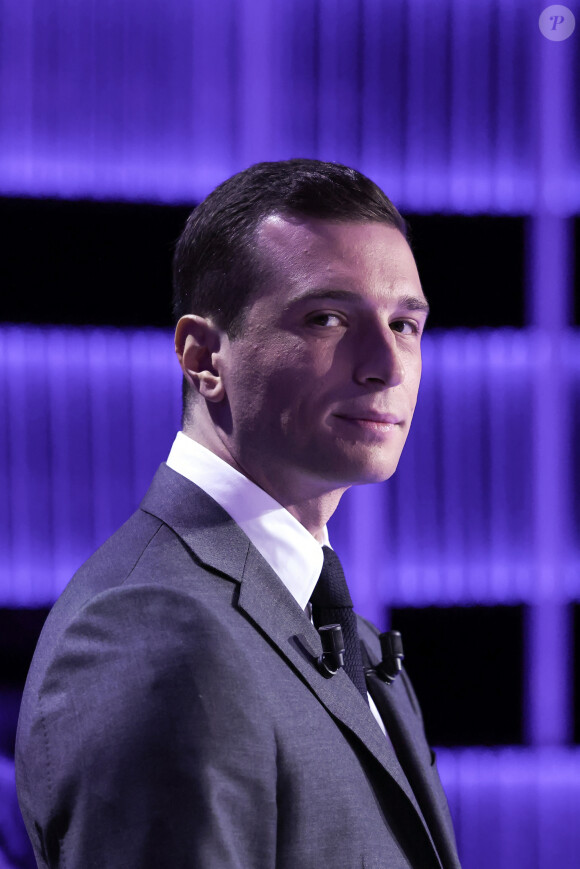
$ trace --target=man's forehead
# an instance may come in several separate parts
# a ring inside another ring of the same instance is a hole
[[[274,254],[284,252],[306,253],[316,245],[317,241],[329,233],[328,222],[299,215],[274,213],[267,216],[258,224],[255,235],[258,249],[265,253]]]
[[[384,228],[403,237],[397,228],[385,222],[358,219],[354,220],[317,217],[290,212],[274,212],[263,218],[257,227],[256,234],[257,239],[269,240],[273,242],[285,243],[294,238],[305,238],[310,237],[313,242],[317,240],[327,240],[335,237],[338,231],[345,235],[350,231],[356,230],[360,234],[371,236],[376,229]]]
[[[283,269],[288,280],[294,283],[308,276],[315,282],[323,276],[332,284],[339,286],[343,277],[347,287],[354,274],[375,272],[386,280],[408,285],[412,295],[417,297],[419,305],[424,307],[425,301],[413,254],[405,238],[397,228],[384,222],[374,221],[342,221],[276,213],[266,217],[259,226],[257,232],[257,250],[263,256],[265,266]]]

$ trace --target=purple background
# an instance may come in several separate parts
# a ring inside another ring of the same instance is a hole
[[[572,218],[580,212],[579,3],[568,0],[579,25],[570,40],[549,43],[538,30],[538,16],[546,4],[523,0],[179,0],[0,0],[0,195],[194,202],[230,174],[256,160],[308,156],[353,164],[380,183],[403,211],[514,214],[527,217],[526,328],[520,331],[450,332],[426,336],[425,371],[416,421],[398,473],[389,485],[351,490],[334,525],[335,541],[345,562],[358,608],[382,624],[387,605],[524,602],[526,606],[526,749],[441,751],[441,774],[448,787],[465,867],[575,867],[579,852],[579,750],[570,747],[572,714],[569,603],[579,599],[579,558],[573,489],[580,348],[573,324]],[[168,333],[151,331],[82,330],[5,326],[0,329],[0,606],[32,606],[51,602],[79,563],[134,509],[157,462],[165,458],[179,419],[179,379]],[[14,808],[10,761],[0,768],[0,867],[26,865]]]

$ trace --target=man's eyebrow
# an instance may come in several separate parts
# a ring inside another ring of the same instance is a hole
[[[353,291],[335,288],[327,288],[329,289],[307,290],[297,296],[293,297],[290,301],[291,304],[299,303],[304,301],[328,299],[333,299],[351,301],[357,299],[357,294]]]
[[[359,297],[357,293],[349,290],[328,288],[319,290],[307,291],[293,298],[290,303],[292,305],[306,301],[314,300],[331,299],[350,301],[356,301]],[[397,298],[394,300],[397,307],[412,311],[418,311],[423,312],[428,316],[430,308],[426,300],[412,295],[406,295]]]
[[[421,311],[428,315],[430,310],[430,307],[426,300],[413,296],[406,296],[398,298],[397,302],[398,306],[414,311]]]

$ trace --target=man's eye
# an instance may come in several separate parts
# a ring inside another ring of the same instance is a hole
[[[343,321],[338,315],[330,313],[320,313],[311,315],[308,319],[309,324],[312,325],[324,327],[334,327],[342,325]]]
[[[419,327],[415,322],[406,320],[400,320],[392,323],[391,326],[392,329],[397,332],[404,335],[408,335],[415,334],[419,332]]]

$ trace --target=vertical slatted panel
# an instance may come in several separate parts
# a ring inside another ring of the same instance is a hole
[[[562,364],[569,377],[568,386],[571,434],[569,449],[569,477],[570,481],[569,490],[574,496],[569,510],[568,525],[571,530],[570,539],[571,551],[563,577],[563,597],[580,599],[580,536],[578,532],[580,525],[580,499],[577,494],[580,490],[580,450],[576,447],[580,442],[580,345],[578,329],[574,334],[568,334],[567,339],[564,343]]]
[[[42,605],[52,602],[78,567],[137,507],[158,464],[165,459],[179,423],[179,369],[173,358],[171,335],[152,331],[129,333],[111,330],[42,329],[31,327],[0,328],[1,391],[0,410],[1,501],[0,546],[0,605]]]
[[[265,0],[201,0],[193,4],[175,0],[85,0],[0,0],[0,191],[13,194],[109,197],[174,201],[200,199],[221,180],[254,161],[307,155],[354,164],[377,180],[400,206],[409,210],[530,212],[537,197],[537,139],[545,128],[536,75],[542,49],[563,51],[566,70],[578,65],[578,40],[544,46],[538,27],[538,11],[526,0],[392,0],[297,0],[294,4]],[[552,206],[579,211],[578,110],[566,114],[569,168],[547,167],[559,175]]]
[[[532,334],[507,330],[487,333],[446,333],[425,336],[423,380],[413,426],[397,472],[384,486],[387,509],[386,523],[393,531],[377,581],[377,593],[390,603],[401,605],[460,602],[527,600],[534,583],[534,556],[532,544],[533,484],[530,472],[533,426],[533,378],[538,339]]]
[[[212,3],[180,4],[192,9],[192,20],[186,24],[186,38],[191,46],[191,54],[184,50],[181,57],[183,84],[176,89],[182,100],[180,109],[182,133],[182,156],[176,163],[176,187],[183,199],[185,191],[191,190],[200,198],[201,191],[209,191],[226,177],[235,161],[235,148],[239,133],[235,108],[237,69],[239,63],[236,32],[237,20],[233,14],[231,0],[217,0]]]
[[[577,810],[580,803],[580,753],[577,749],[501,750],[468,749],[459,751],[443,750],[438,751],[439,772],[447,793],[453,817],[463,869],[547,869],[573,869],[577,864],[580,851],[580,828],[577,822]]]
[[[31,558],[37,585],[31,603],[43,603],[64,584],[96,542],[93,529],[91,500],[95,475],[92,451],[92,405],[89,384],[90,380],[87,333],[77,330],[42,330],[28,328],[27,333],[34,336],[46,346],[49,411],[52,491],[50,500],[43,506],[47,522],[51,522],[54,536],[54,550],[52,559],[46,564]],[[30,487],[31,481],[25,476],[19,483],[24,488]],[[15,584],[11,592],[17,597],[20,588]],[[8,333],[5,338],[9,343],[12,336]],[[18,412],[18,405],[14,405],[13,412]]]

